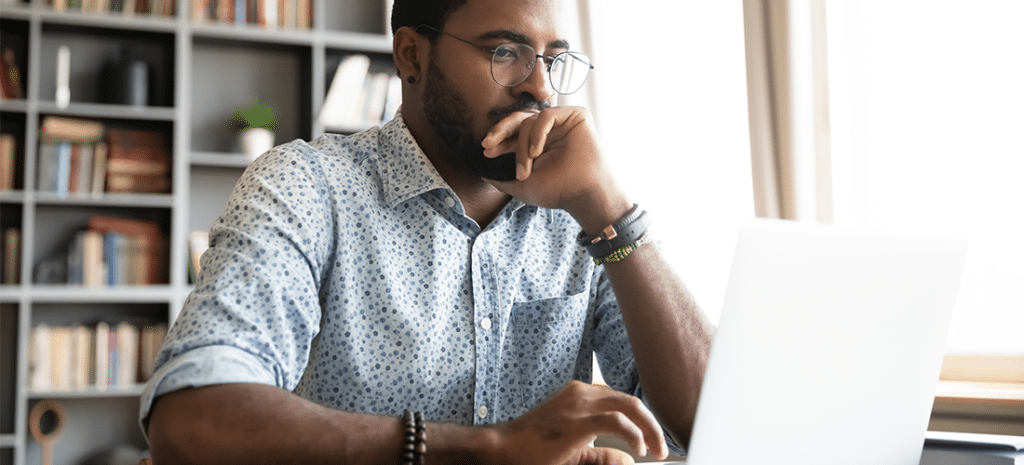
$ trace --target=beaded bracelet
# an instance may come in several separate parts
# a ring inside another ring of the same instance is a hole
[[[426,453],[426,425],[423,413],[418,411],[415,413],[407,409],[403,413],[403,419],[405,423],[405,432],[403,452],[403,464],[408,465],[424,465]]]
[[[644,245],[653,241],[650,234],[644,234],[635,242],[618,249],[603,257],[593,259],[595,265],[600,265],[622,261],[634,251]]]

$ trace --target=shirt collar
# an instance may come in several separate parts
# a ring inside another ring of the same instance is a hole
[[[400,109],[394,118],[380,129],[380,166],[385,204],[391,208],[406,200],[440,188],[447,191],[457,198],[455,193],[438,172],[415,140],[404,121]],[[514,197],[503,210],[508,216],[527,205]],[[547,219],[552,220],[551,211]]]
[[[380,167],[385,205],[392,207],[408,199],[436,189],[452,190],[437,171],[415,140],[405,123],[400,110],[393,119],[381,128],[380,139]]]

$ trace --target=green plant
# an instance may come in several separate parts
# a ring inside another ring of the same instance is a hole
[[[264,128],[273,131],[277,130],[280,117],[276,107],[270,103],[261,101],[255,96],[247,105],[236,108],[236,121],[246,125],[241,129],[256,128]]]

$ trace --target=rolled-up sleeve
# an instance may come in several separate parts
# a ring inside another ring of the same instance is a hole
[[[249,167],[234,190],[225,210],[211,230],[210,247],[201,258],[201,273],[178,318],[172,326],[156,362],[157,370],[146,386],[140,402],[140,425],[145,433],[153,402],[159,396],[182,388],[231,383],[264,383],[293,391],[306,367],[312,342],[317,335],[322,314],[319,292],[332,241],[331,211],[325,196],[318,165],[303,156],[305,145],[295,142],[275,149]]]

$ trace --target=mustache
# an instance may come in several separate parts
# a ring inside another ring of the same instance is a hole
[[[542,110],[551,108],[551,104],[545,101],[541,102],[537,101],[531,94],[524,94],[523,98],[517,103],[504,107],[493,109],[487,113],[493,125],[507,116],[513,113],[526,110]]]

